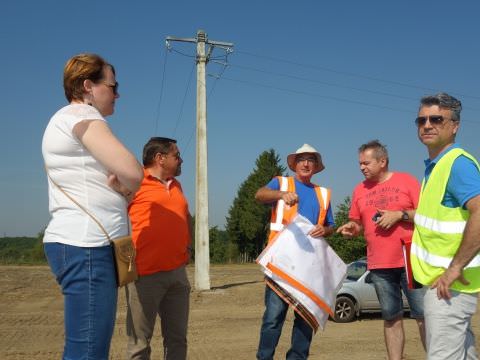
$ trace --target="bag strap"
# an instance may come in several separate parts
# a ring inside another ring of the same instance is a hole
[[[74,203],[90,217],[100,228],[107,238],[110,243],[112,242],[111,238],[110,237],[105,229],[98,219],[92,214],[82,205],[57,184],[58,183],[53,180],[48,171],[48,169],[45,164],[45,169],[48,177],[53,184],[69,199]],[[130,233],[130,226],[127,221],[129,231],[127,232]]]

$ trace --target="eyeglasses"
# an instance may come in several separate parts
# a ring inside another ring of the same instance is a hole
[[[114,83],[116,84],[112,84],[114,85],[104,82],[103,83],[103,84],[109,87],[113,90],[113,94],[116,95],[118,95],[118,91],[119,83],[117,82]]]
[[[432,115],[428,116],[421,116],[416,118],[414,123],[418,126],[423,126],[426,124],[427,120],[428,119],[431,125],[440,125],[447,119],[448,119],[441,115]],[[456,120],[450,119],[449,120],[455,121]]]
[[[316,162],[316,158],[314,157],[298,157],[296,160],[296,162],[302,162],[306,161],[310,163],[314,163]]]

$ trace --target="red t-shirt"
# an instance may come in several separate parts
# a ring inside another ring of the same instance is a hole
[[[385,230],[377,226],[372,219],[377,209],[386,210],[409,210],[417,208],[420,189],[420,185],[417,179],[406,173],[393,173],[391,177],[387,181],[379,183],[366,180],[358,185],[354,190],[352,198],[352,202],[349,214],[349,218],[353,220],[360,220],[364,228],[364,235],[367,245],[367,261],[369,269],[395,268],[404,266],[404,262],[401,239],[405,239],[410,241],[413,231],[413,222],[398,221],[391,229]]]
[[[189,213],[187,201],[182,191],[180,183],[175,178],[164,184],[144,170],[144,178],[140,188],[129,206],[129,214],[132,226],[132,237],[136,250],[136,264],[139,275],[146,275],[161,271],[167,271],[175,269],[187,263],[189,258],[188,248],[191,242]]]

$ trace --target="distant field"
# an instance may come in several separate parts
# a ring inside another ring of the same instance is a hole
[[[41,238],[29,237],[4,237],[0,239],[0,264],[46,264],[46,260],[43,251]]]

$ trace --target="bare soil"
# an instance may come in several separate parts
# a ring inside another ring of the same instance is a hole
[[[264,285],[262,275],[257,265],[224,265],[212,266],[210,272],[212,290],[204,292],[192,291],[189,330],[189,359],[233,359],[237,360],[255,359],[259,331],[263,309]],[[63,298],[57,285],[47,266],[0,266],[0,359],[11,360],[60,359],[63,345]],[[324,332],[319,331],[313,338],[310,359],[354,359],[359,360],[386,359],[383,337],[383,323],[378,315],[369,315],[349,324],[339,324],[329,321]],[[110,359],[124,359],[126,346],[125,323],[126,308],[124,292],[122,288],[119,292],[119,299],[116,325],[110,353]],[[405,317],[404,323],[406,336],[405,359],[424,359],[425,355],[419,339],[415,321]],[[289,345],[293,317],[290,310],[275,357],[279,359],[284,358]],[[163,359],[162,341],[157,322],[154,338],[152,342],[152,359]],[[479,343],[480,328],[479,323],[480,311],[477,311],[473,325]],[[193,285],[193,267],[189,267],[188,272]]]

